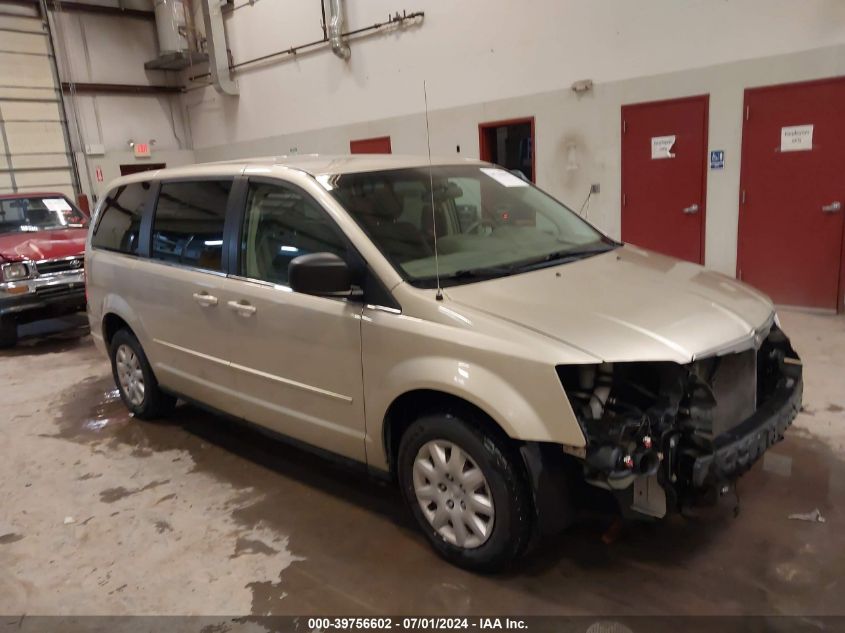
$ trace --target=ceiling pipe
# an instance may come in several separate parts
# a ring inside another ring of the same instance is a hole
[[[400,29],[415,25],[421,25],[426,14],[422,11],[408,13],[403,11],[401,14],[397,12],[384,22],[378,22],[371,25],[348,31],[342,34],[343,38],[353,39],[362,38],[392,29]],[[301,53],[316,51],[330,43],[328,37],[294,46],[257,57],[233,63],[230,67],[233,74],[253,65],[263,63],[271,63],[275,61],[282,61],[286,58],[294,58]],[[209,77],[211,73],[205,72],[187,77],[190,82]],[[208,83],[188,89],[196,89],[205,88]]]
[[[228,53],[220,0],[201,0],[201,6],[202,10],[209,57],[209,67],[213,85],[219,94],[236,96],[240,93],[237,82],[233,79],[229,64]]]
[[[345,13],[343,4],[343,0],[328,0],[330,17],[328,27],[329,38],[332,50],[335,55],[344,60],[348,60],[351,55],[351,50],[348,44],[343,37],[343,30],[345,19]]]
[[[145,95],[178,94],[184,91],[180,86],[155,85],[122,84],[104,83],[96,83],[62,82],[62,93],[110,94],[133,95]]]

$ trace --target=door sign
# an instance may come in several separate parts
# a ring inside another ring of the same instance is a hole
[[[711,150],[710,153],[710,170],[720,170],[724,168],[724,157],[725,153],[724,150]]]
[[[676,135],[666,135],[668,136],[651,137],[651,156],[652,160],[673,158],[676,156],[672,151],[676,141]]]
[[[781,128],[781,152],[802,151],[808,151],[812,150],[813,138],[813,123],[808,125],[790,126]]]

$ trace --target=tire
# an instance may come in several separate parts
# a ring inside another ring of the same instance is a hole
[[[14,347],[17,343],[18,338],[17,333],[17,325],[15,321],[9,318],[0,318],[0,349],[6,349]]]
[[[506,436],[490,432],[468,416],[458,417],[452,414],[435,414],[422,417],[411,424],[401,438],[397,458],[397,474],[405,501],[433,548],[446,560],[458,566],[475,571],[492,572],[506,568],[527,549],[533,532],[533,516],[530,493],[519,454]],[[492,513],[488,509],[478,512],[487,505],[479,503],[479,499],[492,500]],[[480,470],[484,481],[479,486],[476,468]],[[435,462],[435,453],[440,455],[440,470]],[[457,465],[450,462],[457,455]],[[449,520],[444,524],[444,510]],[[444,467],[450,474],[443,475]],[[456,527],[463,523],[463,530]]]
[[[129,330],[121,329],[114,335],[110,345],[110,356],[114,380],[125,406],[139,419],[147,420],[165,417],[175,408],[176,398],[163,392],[160,388],[145,354],[136,337]]]

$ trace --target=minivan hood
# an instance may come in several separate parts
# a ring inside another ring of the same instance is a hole
[[[84,254],[87,228],[67,228],[34,232],[20,232],[0,234],[0,257],[7,260],[42,260],[78,256]]]
[[[769,326],[773,317],[773,304],[761,293],[727,276],[707,270],[700,266],[627,245],[609,252],[561,265],[487,281],[447,288],[447,299],[524,327],[577,348],[601,361],[612,362],[662,360],[687,363],[699,357],[732,351],[753,345],[755,334]]]

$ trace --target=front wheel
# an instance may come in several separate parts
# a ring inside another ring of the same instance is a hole
[[[129,330],[122,329],[115,334],[110,345],[110,354],[114,379],[122,400],[129,410],[140,419],[153,419],[163,417],[172,411],[176,403],[176,398],[163,392],[160,388],[145,354],[137,338]]]
[[[453,564],[477,571],[495,571],[505,567],[526,550],[532,531],[532,516],[529,492],[518,453],[506,438],[486,430],[482,426],[449,414],[424,416],[412,423],[400,440],[397,463],[399,480],[404,497],[412,513],[436,551]]]

